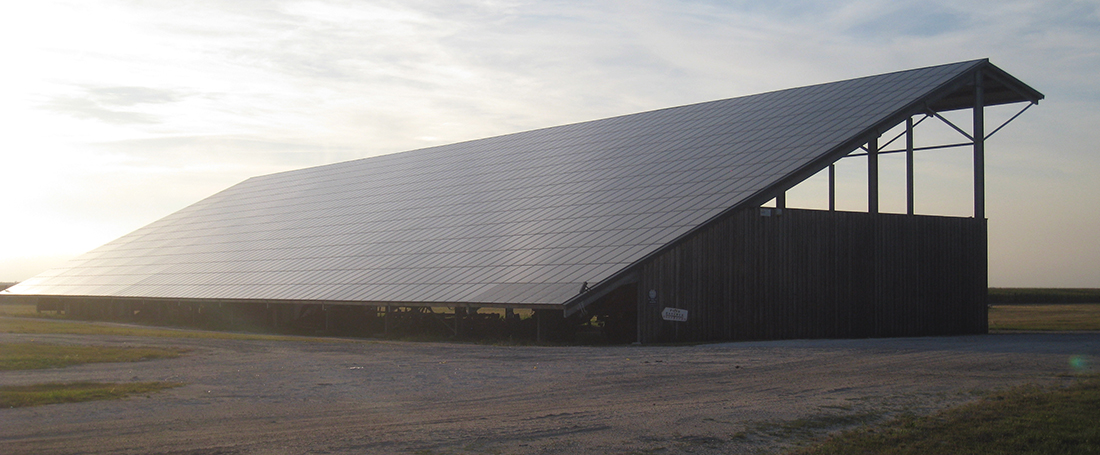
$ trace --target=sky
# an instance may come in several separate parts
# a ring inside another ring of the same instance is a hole
[[[0,8],[0,146],[0,281],[24,280],[252,176],[593,119],[984,57],[1047,96],[989,140],[986,146],[987,217],[989,221],[989,284],[1001,287],[1100,287],[1100,82],[1100,3],[1093,1],[725,1],[315,1],[193,0],[188,2],[83,0],[6,2]],[[971,216],[973,207],[969,150],[918,153],[915,190],[917,213]],[[838,208],[860,210],[867,205],[857,159],[841,160]],[[883,211],[904,211],[904,170],[896,158],[883,157]],[[788,206],[820,206],[821,179],[815,177],[790,193]],[[987,132],[1020,110],[1017,106],[989,109]],[[951,132],[930,122],[920,139],[950,139]],[[952,120],[968,126],[966,115]]]

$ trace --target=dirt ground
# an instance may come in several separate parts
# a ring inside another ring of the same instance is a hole
[[[188,385],[160,393],[123,400],[0,410],[0,454],[316,454],[409,453],[425,454],[724,453],[772,453],[835,430],[908,412],[923,413],[972,400],[987,391],[1030,382],[1045,384],[1069,381],[1068,375],[1083,368],[1095,372],[1100,354],[1100,333],[1018,334],[928,338],[755,342],[685,346],[529,347],[427,343],[373,342],[246,341],[98,336],[0,334],[0,342],[36,342],[108,345],[181,346],[193,351],[178,359],[119,364],[92,364],[60,369],[0,373],[0,386],[58,381],[179,381]]]

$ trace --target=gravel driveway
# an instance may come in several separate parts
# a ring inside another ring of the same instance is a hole
[[[924,413],[977,398],[984,391],[1032,382],[1046,384],[1068,381],[1075,368],[1095,371],[1100,354],[1100,333],[1018,334],[928,338],[751,342],[689,346],[537,347],[391,342],[246,341],[98,336],[0,334],[0,341],[185,347],[192,351],[181,358],[134,363],[92,364],[60,369],[0,373],[0,385],[83,380],[106,381],[179,381],[188,385],[160,393],[123,400],[0,410],[0,454],[173,454],[550,453],[755,453],[781,449],[829,431],[908,412]]]

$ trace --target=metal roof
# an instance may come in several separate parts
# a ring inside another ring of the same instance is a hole
[[[989,104],[1039,100],[1043,96],[982,59],[608,118],[262,176],[246,180],[9,289],[9,294],[416,304],[489,304],[560,305],[577,295],[583,283],[598,284],[724,212],[746,204],[760,204],[793,184],[791,177],[812,174],[909,115],[940,103],[939,110],[968,107],[958,92],[979,68],[995,75],[987,91],[1008,95],[991,98]]]

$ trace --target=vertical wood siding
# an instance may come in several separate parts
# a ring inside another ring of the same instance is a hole
[[[987,332],[986,296],[987,291],[986,221],[966,218],[785,209],[780,216],[762,216],[759,208],[736,212],[641,265],[638,287],[638,333],[640,342],[677,341],[885,337],[980,333]],[[682,323],[663,321],[660,313],[665,306],[689,310],[689,320]],[[658,291],[657,304],[649,302],[649,290]]]

